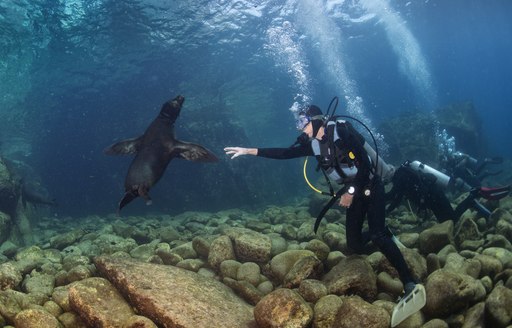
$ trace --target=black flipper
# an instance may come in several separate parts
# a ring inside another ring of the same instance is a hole
[[[472,204],[474,209],[481,215],[486,218],[486,219],[490,217],[491,213],[489,209],[488,209],[476,199],[473,199]]]
[[[125,193],[124,196],[119,203],[117,213],[119,215],[122,208],[139,196],[137,191],[129,191]]]
[[[104,153],[108,155],[125,155],[136,154],[139,150],[142,138],[143,137],[139,137],[137,138],[127,139],[116,143],[104,149]]]
[[[200,145],[192,143],[182,142],[181,141],[176,145],[174,146],[172,150],[177,152],[177,157],[191,161],[204,162],[214,162],[219,161],[215,154],[210,151],[204,147]]]

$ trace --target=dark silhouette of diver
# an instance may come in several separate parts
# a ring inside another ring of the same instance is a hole
[[[431,209],[439,223],[448,220],[452,220],[456,222],[465,211],[470,208],[474,208],[482,216],[487,218],[491,215],[490,211],[478,201],[479,196],[487,199],[496,200],[500,199],[508,195],[510,191],[510,186],[494,188],[480,187],[481,186],[471,187],[459,178],[452,178],[443,173],[417,161],[410,162],[406,161],[396,170],[392,180],[393,187],[386,195],[386,200],[389,204],[386,209],[387,214],[397,207],[404,198],[413,202],[418,208],[419,212]],[[445,192],[448,188],[459,188],[470,193],[454,210]]]
[[[440,166],[442,171],[451,177],[457,179],[459,179],[464,183],[460,185],[467,191],[471,188],[476,188],[481,187],[483,180],[488,177],[497,175],[501,173],[501,170],[493,171],[489,171],[486,167],[490,164],[500,164],[503,162],[503,158],[499,157],[485,158],[482,160],[478,160],[467,154],[457,151],[455,151],[441,157],[440,162]]]

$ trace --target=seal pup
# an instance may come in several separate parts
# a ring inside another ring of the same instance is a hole
[[[171,160],[175,158],[185,159],[190,161],[209,162],[215,162],[219,160],[213,153],[204,147],[197,144],[180,141],[175,138],[174,124],[180,113],[184,100],[183,96],[179,95],[163,104],[159,114],[148,127],[142,136],[118,142],[106,148],[103,153],[110,155],[119,155],[136,154],[128,170],[125,180],[125,193],[118,206],[118,214],[123,207],[139,196],[145,200],[147,205],[151,205],[151,199],[148,193],[151,187],[155,185],[162,176]]]

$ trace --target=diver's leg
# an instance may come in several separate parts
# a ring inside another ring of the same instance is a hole
[[[368,223],[373,242],[378,246],[380,250],[395,268],[399,274],[401,281],[411,290],[406,290],[407,293],[414,288],[415,283],[414,279],[404,258],[398,247],[392,239],[385,224],[385,212],[384,189],[380,181],[377,181],[374,186],[371,197],[368,203]]]
[[[362,200],[359,196],[355,196],[351,205],[346,211],[346,232],[347,246],[351,249],[358,253],[363,252],[364,247],[368,240],[363,240],[362,228],[364,219],[363,204]]]
[[[448,220],[453,220],[456,222],[459,218],[453,209],[449,200],[446,196],[443,191],[438,188],[431,188],[427,197],[426,198],[426,203],[427,207],[431,209],[436,217],[438,222],[444,222]]]

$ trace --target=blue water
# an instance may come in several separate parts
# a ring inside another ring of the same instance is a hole
[[[0,136],[3,156],[19,159],[33,166],[60,205],[51,213],[62,216],[112,213],[123,192],[123,182],[130,158],[105,156],[101,150],[115,141],[140,135],[156,114],[162,103],[178,94],[186,96],[185,106],[177,126],[178,138],[206,145],[222,159],[214,165],[173,161],[162,181],[151,191],[155,205],[147,207],[137,200],[126,208],[127,214],[173,212],[284,204],[310,193],[301,178],[301,161],[280,162],[245,157],[230,162],[222,152],[223,146],[288,146],[295,140],[294,116],[302,105],[313,102],[325,109],[334,95],[341,97],[339,111],[360,118],[378,133],[378,124],[407,110],[431,111],[449,104],[471,100],[481,116],[490,155],[512,157],[510,138],[512,98],[512,20],[512,2],[507,0],[401,1],[374,0],[204,1],[117,1],[113,0],[93,1],[8,1],[0,2]]]

